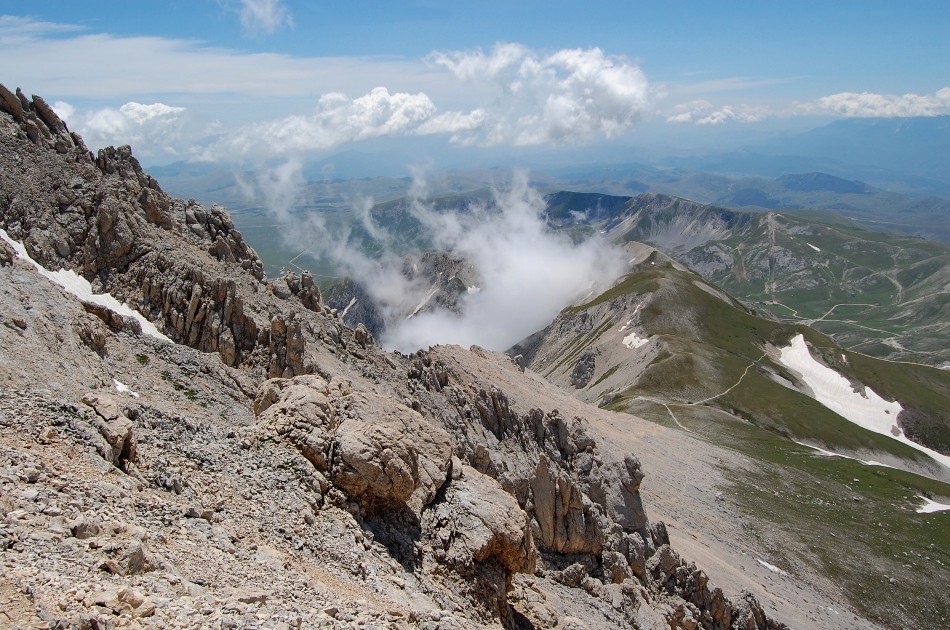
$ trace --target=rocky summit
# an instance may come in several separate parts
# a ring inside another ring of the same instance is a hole
[[[20,628],[308,628],[312,627],[753,629],[795,627],[853,627],[862,624],[817,581],[785,579],[754,558],[766,557],[733,517],[689,494],[709,491],[723,464],[739,457],[655,424],[587,405],[504,357],[477,348],[437,347],[407,355],[384,352],[365,327],[348,328],[307,274],[270,278],[223,208],[170,198],[140,166],[128,146],[91,153],[42,99],[0,87],[0,518],[0,626]],[[654,516],[666,514],[676,519],[671,528]]]

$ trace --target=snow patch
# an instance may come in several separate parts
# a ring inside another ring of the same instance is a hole
[[[128,387],[128,386],[113,378],[114,385],[116,390],[121,393],[129,393],[132,397],[138,398],[139,394]]]
[[[894,467],[875,460],[864,460],[846,455],[826,450],[821,448],[804,442],[800,442],[796,440],[791,440],[797,444],[817,451],[822,455],[830,457],[839,457],[845,459],[849,459],[866,465],[890,468],[894,468]]]
[[[936,502],[921,495],[917,496],[926,503],[915,511],[918,513],[934,513],[944,511],[950,511],[950,505]]]
[[[757,558],[756,557],[756,562],[770,571],[777,574],[787,577],[790,575],[783,570],[776,566]]]
[[[898,415],[903,409],[899,402],[888,402],[865,385],[863,394],[855,391],[848,380],[832,369],[816,361],[810,354],[803,335],[798,334],[788,347],[781,349],[780,364],[800,374],[805,384],[812,390],[815,400],[856,425],[908,445],[926,454],[944,466],[950,468],[950,458],[908,439],[896,422]]]
[[[475,286],[467,286],[466,289],[468,294],[475,294],[480,292],[481,291],[481,287]]]
[[[642,303],[636,305],[630,319],[624,324],[619,328],[618,332],[622,332],[632,325],[634,319],[642,306]]]
[[[623,338],[622,343],[629,349],[635,349],[640,347],[648,343],[648,339],[641,338],[635,333],[631,333]]]
[[[822,251],[817,247],[811,244],[812,243],[805,243],[815,251],[818,252]]]
[[[52,273],[30,257],[23,244],[12,239],[5,230],[0,229],[0,237],[14,248],[19,258],[26,260],[34,266],[40,275],[50,280],[78,299],[105,307],[121,315],[133,318],[140,323],[143,334],[171,343],[174,342],[158,330],[155,325],[125,303],[120,302],[108,293],[96,294],[88,281],[71,270],[61,269]]]
[[[355,297],[353,297],[346,306],[340,314],[340,319],[343,319],[347,314],[351,307],[357,303],[358,299]]]
[[[438,286],[434,285],[429,292],[425,297],[405,319],[409,319],[413,317],[418,314],[438,291]]]

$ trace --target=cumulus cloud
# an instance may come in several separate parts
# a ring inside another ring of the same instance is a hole
[[[480,109],[481,125],[457,134],[454,139],[460,143],[488,146],[507,144],[517,146],[570,143],[597,137],[612,138],[629,129],[649,102],[649,86],[644,73],[628,58],[606,54],[600,49],[563,49],[544,56],[523,46],[509,43],[496,45],[490,52],[473,51],[435,52],[428,57],[432,65],[447,69],[463,82],[491,88],[493,94],[489,104]]]
[[[243,184],[254,199],[264,202],[273,217],[283,225],[287,243],[319,259],[332,261],[337,269],[362,285],[381,309],[386,321],[386,332],[380,341],[386,348],[409,352],[435,344],[456,343],[465,346],[474,344],[501,351],[547,325],[564,306],[606,289],[624,269],[624,255],[614,246],[598,237],[579,243],[549,229],[541,215],[546,206],[541,195],[529,186],[527,174],[516,173],[510,186],[495,191],[491,203],[472,203],[452,209],[436,208],[429,197],[423,176],[417,174],[410,195],[410,213],[422,224],[426,238],[438,250],[460,255],[477,269],[482,280],[479,290],[462,295],[461,314],[445,311],[423,312],[407,318],[433,289],[425,280],[411,280],[402,275],[402,259],[390,244],[400,240],[373,220],[371,199],[359,200],[353,205],[353,216],[383,249],[371,258],[351,236],[351,226],[329,225],[318,212],[301,216],[290,211],[305,195],[299,160],[291,159]]]
[[[562,144],[598,137],[612,138],[631,127],[648,101],[648,83],[639,68],[623,58],[608,56],[599,49],[569,49],[541,56],[518,44],[497,45],[491,52],[436,52],[428,59],[433,66],[449,70],[456,80],[478,84],[472,93],[481,94],[490,88],[476,108],[441,112],[427,93],[393,93],[381,86],[354,100],[339,92],[322,95],[312,115],[293,116],[243,127],[208,149],[202,158],[210,160],[237,155],[270,156],[331,149],[339,145],[380,136],[449,134],[455,143],[480,146]]]
[[[676,123],[690,123],[698,125],[719,125],[731,120],[745,123],[758,122],[770,114],[768,108],[743,105],[737,107],[731,106],[715,106],[707,100],[695,100],[687,103],[680,104],[674,107],[672,114],[666,118],[667,122]]]
[[[945,87],[932,94],[907,94],[901,95],[881,94],[865,92],[861,93],[845,92],[823,97],[802,107],[806,113],[819,112],[830,112],[847,117],[904,117],[950,115],[950,87]]]
[[[69,124],[75,113],[75,108],[70,103],[60,100],[53,103],[52,107],[55,113],[65,122]]]
[[[82,104],[88,99],[118,103],[133,100],[143,103],[187,99],[190,114],[207,120],[223,118],[234,136],[204,156],[209,158],[251,154],[251,145],[260,144],[267,155],[322,150],[382,135],[446,135],[457,144],[481,146],[563,144],[617,136],[630,128],[650,101],[647,79],[634,61],[596,49],[566,49],[543,54],[518,44],[499,44],[489,50],[436,52],[424,59],[389,57],[299,57],[270,53],[250,53],[210,46],[200,41],[157,37],[129,37],[90,32],[89,28],[20,18],[0,19],[0,39],[17,52],[16,58],[0,56],[0,76],[8,83],[74,103],[78,118],[86,117]],[[269,0],[218,0],[266,32],[293,21],[284,3]],[[194,137],[192,146],[214,144],[213,138]],[[186,146],[177,146],[176,153],[187,153]]]
[[[160,103],[145,104],[136,102],[129,102],[118,108],[102,108],[78,115],[69,103],[58,101],[54,104],[54,110],[64,118],[73,130],[78,131],[92,150],[110,145],[116,146],[130,144],[142,155],[187,153],[196,137],[204,132],[199,123],[187,117],[187,110],[182,107],[175,107]]]
[[[240,0],[236,7],[244,32],[251,35],[272,34],[284,26],[293,27],[294,23],[291,13],[281,0]]]
[[[347,143],[387,135],[403,135],[419,131],[431,134],[440,131],[432,127],[440,120],[435,117],[436,107],[427,94],[391,93],[385,88],[379,86],[369,93],[352,100],[342,93],[332,93],[321,96],[313,114],[305,116],[293,116],[240,128],[207,149],[202,156],[206,160],[252,155],[258,158],[325,150]],[[464,120],[445,120],[447,126],[463,124]]]

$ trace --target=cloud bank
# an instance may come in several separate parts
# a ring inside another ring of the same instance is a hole
[[[268,122],[241,127],[207,149],[202,155],[202,159],[213,160],[237,156],[266,157],[326,150],[343,144],[386,135],[403,135],[418,132],[424,123],[431,125],[435,118],[436,106],[426,94],[390,93],[386,88],[378,87],[367,94],[352,100],[340,92],[322,95],[313,114],[306,116],[292,116]]]
[[[945,87],[932,94],[919,95],[915,94],[894,95],[886,94],[845,92],[823,97],[806,107],[806,109],[830,112],[847,117],[927,117],[950,114],[950,87]]]
[[[717,107],[705,100],[695,100],[687,103],[680,104],[674,107],[674,113],[666,118],[667,122],[676,123],[692,123],[698,125],[719,125],[729,121],[734,121],[746,123],[762,121],[770,112],[767,108],[743,105],[735,107],[731,106],[725,106]]]
[[[414,183],[408,211],[419,221],[436,250],[459,255],[476,268],[482,280],[479,290],[461,295],[461,316],[447,311],[425,312],[408,317],[434,288],[427,279],[410,280],[401,274],[402,259],[389,245],[398,240],[375,222],[369,211],[372,204],[366,200],[354,203],[354,216],[384,249],[378,256],[369,257],[350,237],[349,227],[330,227],[318,213],[302,218],[288,211],[299,201],[303,186],[299,162],[292,160],[244,185],[259,199],[267,201],[272,215],[282,223],[289,243],[319,258],[332,260],[337,268],[365,288],[384,315],[386,331],[380,342],[385,348],[409,352],[435,344],[477,345],[495,350],[504,350],[550,323],[564,306],[606,289],[624,271],[624,255],[614,246],[599,238],[577,243],[549,229],[542,217],[545,206],[542,196],[528,185],[527,174],[516,173],[509,187],[494,191],[491,203],[472,203],[448,211],[436,209],[428,198],[426,185],[420,175]]]
[[[204,124],[189,114],[186,108],[170,106],[163,103],[144,104],[132,101],[117,108],[101,108],[79,115],[73,105],[64,101],[55,101],[53,108],[72,130],[79,132],[89,147],[94,149],[106,146],[132,145],[137,154],[149,156],[159,154],[190,156],[194,151],[192,147],[196,137],[203,137],[215,126]]]
[[[950,114],[950,87],[944,87],[931,94],[914,94],[894,95],[890,94],[843,92],[800,103],[781,109],[775,109],[770,107],[741,105],[737,106],[725,105],[717,106],[706,100],[696,100],[676,105],[665,119],[671,123],[689,123],[697,125],[717,125],[732,121],[745,123],[758,122],[770,117],[779,117],[817,115],[832,115],[841,117],[888,118],[913,117],[930,117]]]
[[[500,44],[489,52],[438,52],[428,56],[431,66],[448,72],[460,89],[479,96],[480,101],[473,109],[441,111],[428,93],[392,93],[382,86],[354,99],[337,92],[321,95],[313,114],[291,116],[239,128],[203,152],[202,159],[213,160],[238,155],[273,156],[326,150],[348,143],[383,136],[446,134],[457,144],[484,146],[518,146],[571,144],[598,138],[612,138],[630,129],[649,102],[649,85],[643,72],[626,58],[607,55],[600,49],[565,49],[543,56],[519,44]]]

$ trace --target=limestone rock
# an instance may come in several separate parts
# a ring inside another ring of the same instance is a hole
[[[367,345],[371,345],[374,341],[372,336],[368,329],[361,323],[354,329],[354,337],[356,341],[361,347],[365,349]]]
[[[572,385],[577,389],[581,389],[587,386],[591,382],[596,365],[596,351],[588,350],[581,355],[577,360],[572,371],[571,378]]]
[[[472,468],[463,465],[459,476],[446,485],[443,499],[425,514],[424,527],[440,543],[446,563],[464,572],[471,572],[480,563],[496,561],[509,572],[533,572],[536,560],[534,544],[528,522],[528,517],[511,495],[503,491],[495,481]]]
[[[288,315],[278,314],[271,318],[269,340],[269,362],[268,375],[272,378],[278,377],[289,378],[299,375],[305,374],[310,370],[303,364],[306,342],[302,332],[301,321],[292,310]]]
[[[531,491],[534,507],[534,517],[540,528],[541,541],[545,547],[561,553],[590,553],[599,554],[602,548],[603,538],[602,522],[593,503],[567,475],[560,472],[547,456],[541,455],[531,485]]]
[[[93,422],[105,443],[99,447],[103,457],[118,467],[124,468],[127,462],[136,462],[136,445],[133,435],[133,425],[115,399],[108,395],[95,393],[88,393],[82,397],[82,402],[95,411]]]
[[[350,393],[330,388],[324,380],[315,376],[302,376],[292,380],[272,379],[262,386],[255,401],[259,427],[266,433],[275,433],[290,441],[320,472],[327,473],[331,482],[368,511],[393,503],[406,504],[412,499],[417,510],[430,502],[446,480],[451,460],[451,441],[444,430],[428,422],[418,413],[390,397],[367,393]]]
[[[451,462],[451,440],[445,430],[426,421],[422,415],[389,397],[372,394],[354,394],[347,401],[347,419],[340,424],[336,437],[337,451],[340,463],[332,472],[333,479],[358,496],[366,492],[377,498],[406,502],[415,492],[421,505],[428,504],[445,482]]]

